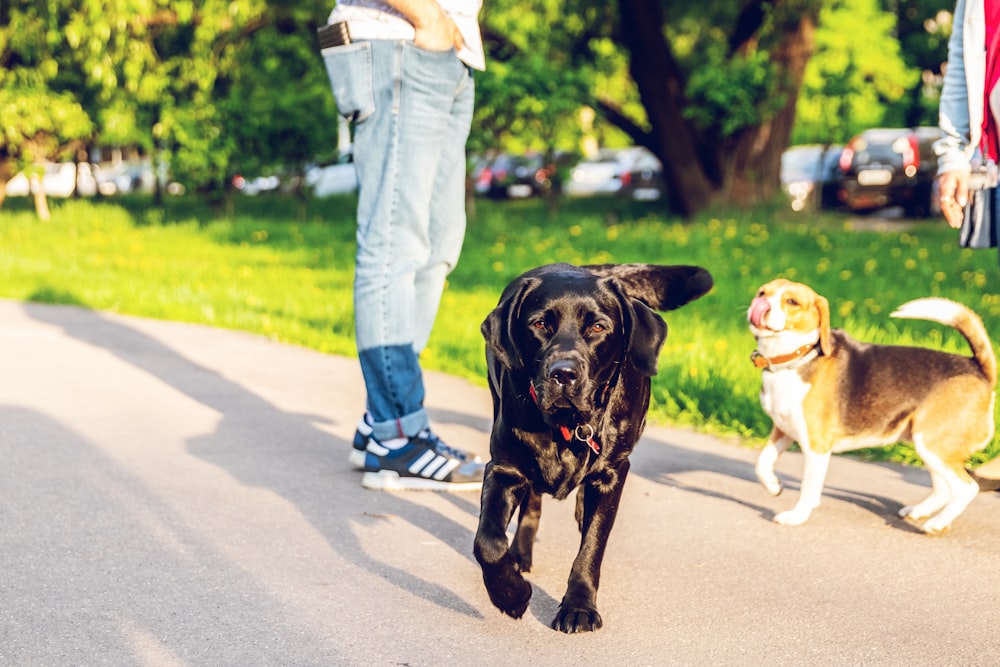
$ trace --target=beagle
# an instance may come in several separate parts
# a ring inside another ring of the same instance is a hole
[[[756,463],[756,477],[771,494],[778,495],[783,486],[773,470],[779,457],[795,441],[805,455],[800,497],[792,509],[776,514],[774,521],[783,525],[802,525],[819,504],[832,453],[910,441],[930,472],[933,492],[920,503],[901,508],[899,516],[922,524],[924,533],[936,534],[946,530],[976,496],[981,487],[963,466],[970,455],[988,445],[994,434],[994,390],[997,378],[997,365],[992,345],[980,318],[965,306],[942,298],[924,298],[908,302],[892,313],[893,317],[930,320],[955,328],[968,340],[973,357],[914,347],[871,344],[857,341],[839,329],[830,329],[829,301],[804,284],[778,279],[762,285],[747,310],[748,327],[758,344],[750,359],[762,370],[761,405],[773,422],[772,432]]]

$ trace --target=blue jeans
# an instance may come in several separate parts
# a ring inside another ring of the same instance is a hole
[[[367,408],[373,418],[375,438],[382,439],[413,435],[430,424],[424,406],[424,386],[418,356],[429,338],[448,273],[453,269],[460,255],[466,224],[465,208],[466,144],[474,108],[474,83],[470,69],[458,59],[454,51],[434,52],[421,49],[406,41],[374,40],[326,49],[323,53],[339,112],[354,122],[354,158],[359,180],[357,250],[354,295],[357,347],[367,392]]]

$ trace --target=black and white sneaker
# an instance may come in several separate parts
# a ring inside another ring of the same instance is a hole
[[[447,446],[429,429],[425,429],[415,436],[410,437],[407,443],[400,448],[391,450],[383,446],[369,434],[362,487],[379,490],[431,490],[455,492],[464,491],[476,491],[481,490],[485,465],[477,458]]]

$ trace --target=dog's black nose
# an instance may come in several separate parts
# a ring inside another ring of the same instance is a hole
[[[578,372],[575,363],[569,360],[560,360],[552,363],[549,368],[548,377],[561,385],[571,385],[575,383],[578,378]]]

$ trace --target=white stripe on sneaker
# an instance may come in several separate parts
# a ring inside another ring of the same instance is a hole
[[[447,463],[447,459],[443,456],[437,455],[434,460],[420,471],[420,475],[424,477],[432,477],[438,469],[446,463]]]
[[[408,469],[411,474],[423,474],[421,470],[437,457],[435,453],[429,450],[427,450],[409,465]]]
[[[456,459],[451,459],[433,475],[433,478],[437,480],[442,480],[453,470],[460,464],[460,461]]]
[[[387,455],[390,451],[389,449],[383,446],[379,443],[373,438],[368,441],[368,442],[366,447],[367,451],[379,457],[383,457]]]

